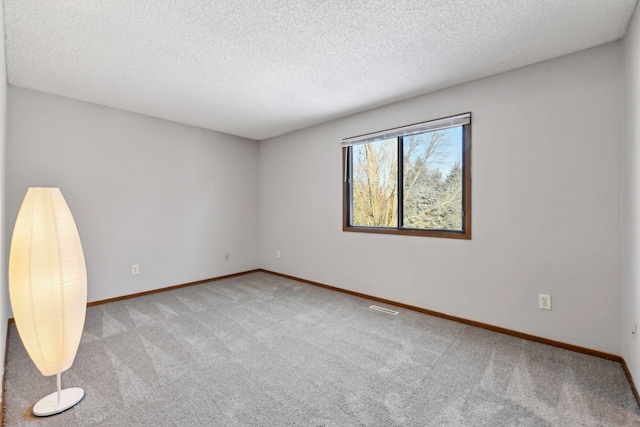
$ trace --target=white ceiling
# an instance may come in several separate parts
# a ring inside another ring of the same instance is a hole
[[[293,131],[371,108],[613,41],[622,37],[637,0],[226,0],[129,0],[4,0],[8,80],[9,84],[259,140]]]

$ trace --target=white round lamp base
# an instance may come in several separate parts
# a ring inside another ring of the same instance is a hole
[[[33,408],[33,414],[40,417],[54,415],[66,410],[78,403],[84,396],[84,389],[77,387],[60,390],[60,400],[58,403],[58,393],[57,391],[46,396],[36,403]]]

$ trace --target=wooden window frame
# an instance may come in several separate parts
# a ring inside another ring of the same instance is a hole
[[[471,161],[471,121],[463,127],[463,151],[462,155],[463,191],[462,199],[463,209],[463,230],[417,229],[398,227],[379,227],[357,226],[350,225],[351,207],[351,157],[352,147],[342,147],[343,197],[343,232],[352,232],[429,237],[460,239],[470,240],[472,227],[471,202],[472,198]],[[400,183],[402,172],[402,153],[398,152],[398,178]],[[402,214],[402,202],[398,196],[398,212]]]

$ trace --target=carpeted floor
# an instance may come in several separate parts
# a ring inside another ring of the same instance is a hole
[[[88,308],[84,336],[73,367],[62,375],[63,386],[81,386],[87,395],[77,406],[57,416],[36,420],[30,409],[37,400],[55,390],[55,377],[42,377],[26,354],[13,324],[9,334],[5,395],[5,426],[276,426],[611,426],[640,425],[640,412],[620,364],[397,308],[398,316],[370,310],[371,301],[264,273],[253,274]]]

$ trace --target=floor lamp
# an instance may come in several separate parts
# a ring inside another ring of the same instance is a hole
[[[43,398],[33,406],[33,413],[37,416],[47,416],[59,413],[78,403],[84,396],[84,390],[77,387],[62,389],[60,375],[72,366],[79,345],[84,325],[87,299],[87,279],[84,255],[76,226],[71,213],[59,188],[29,188],[19,212],[12,239],[9,266],[9,285],[11,304],[17,328],[26,350],[36,366],[44,376],[57,375],[57,391]]]

